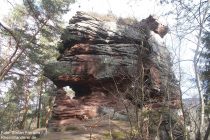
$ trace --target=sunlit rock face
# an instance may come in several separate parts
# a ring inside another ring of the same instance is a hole
[[[179,103],[177,102],[179,94],[173,72],[171,70],[170,55],[162,39],[167,33],[168,27],[158,22],[155,18],[151,16],[139,22],[135,21],[129,24],[120,19],[119,20],[115,19],[112,21],[104,21],[99,18],[78,11],[77,13],[69,22],[61,37],[62,41],[59,48],[60,54],[57,62],[47,64],[45,68],[45,75],[54,82],[54,83],[58,88],[51,124],[60,125],[70,124],[76,121],[88,119],[98,116],[100,113],[101,107],[110,108],[118,110],[122,109],[124,101],[134,103],[135,97],[132,93],[138,88],[140,82],[143,89],[144,99],[138,102],[139,107],[144,106],[159,107],[164,106],[163,101],[168,101],[172,108],[178,108]],[[66,86],[70,86],[76,95],[72,98],[67,95]],[[123,94],[123,102],[118,97]]]

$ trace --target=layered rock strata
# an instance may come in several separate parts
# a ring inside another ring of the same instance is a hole
[[[136,21],[129,24],[116,19],[109,21],[104,21],[99,18],[78,11],[77,13],[69,22],[69,23],[61,37],[62,42],[61,42],[59,47],[60,55],[57,62],[47,64],[45,68],[45,75],[54,82],[58,89],[51,123],[55,125],[61,125],[70,124],[79,121],[99,116],[101,108],[111,107],[118,111],[123,108],[124,102],[128,103],[129,101],[135,105],[141,106],[159,107],[164,106],[166,101],[173,108],[178,108],[179,91],[177,87],[173,72],[171,71],[170,55],[162,39],[168,31],[168,27],[163,25],[157,21],[154,17],[150,16],[140,22]],[[75,97],[70,98],[62,88],[69,85],[75,93]]]

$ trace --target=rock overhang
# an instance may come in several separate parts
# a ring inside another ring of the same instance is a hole
[[[72,84],[89,83],[93,84],[105,80],[121,77],[120,72],[125,71],[128,77],[133,75],[138,68],[136,67],[140,58],[146,70],[149,69],[149,73],[153,73],[151,77],[160,79],[155,81],[160,81],[156,83],[160,88],[164,75],[164,73],[172,73],[171,69],[170,56],[164,44],[159,42],[160,38],[164,37],[168,30],[168,26],[158,23],[158,19],[150,15],[149,17],[139,22],[136,21],[131,24],[126,24],[120,20],[120,22],[115,18],[112,19],[115,21],[102,21],[102,20],[83,12],[78,12],[69,22],[69,27],[68,25],[61,37],[63,47],[61,51],[62,52],[57,62],[45,65],[45,75],[57,84],[60,82]],[[157,39],[158,34],[161,37]]]
[[[61,112],[54,116],[61,118],[65,114],[65,118],[76,116],[80,116],[81,111],[86,113],[91,111],[86,109],[92,106],[96,110],[101,106],[109,106],[110,104],[114,105],[117,101],[113,94],[117,96],[116,89],[120,92],[124,92],[128,90],[132,91],[136,86],[135,80],[140,76],[142,76],[142,83],[146,97],[144,100],[146,107],[148,101],[152,99],[152,103],[157,102],[152,106],[164,106],[163,101],[168,100],[165,95],[170,94],[171,107],[178,107],[180,103],[176,102],[179,98],[179,90],[176,84],[174,75],[171,69],[170,56],[169,52],[161,39],[168,32],[168,27],[164,26],[151,16],[139,22],[134,22],[131,24],[126,24],[121,22],[117,22],[108,21],[110,22],[103,21],[85,13],[77,12],[77,14],[70,20],[69,25],[65,30],[61,38],[62,39],[60,51],[60,56],[57,62],[51,63],[46,65],[44,70],[46,76],[56,84],[58,88],[69,86],[75,91],[75,99],[68,99],[68,106],[72,106],[72,102],[77,101],[80,107],[69,108],[72,112],[76,110],[76,114],[66,114]],[[58,104],[64,104],[59,100],[67,100],[65,95],[57,94]],[[132,94],[124,97],[133,100]],[[96,115],[96,112],[92,113]]]

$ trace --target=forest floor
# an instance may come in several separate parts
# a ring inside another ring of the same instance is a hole
[[[37,140],[122,140],[126,139],[131,131],[131,128],[128,121],[112,120],[101,120],[99,121],[95,120],[91,120],[89,121],[85,121],[85,123],[78,124],[76,125],[70,125],[60,128],[59,132],[57,131],[58,132],[49,131],[47,135]]]

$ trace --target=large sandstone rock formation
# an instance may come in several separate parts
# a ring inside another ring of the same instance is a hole
[[[168,28],[157,21],[154,17],[150,16],[148,18],[141,21],[134,21],[126,23],[126,21],[122,19],[115,19],[104,21],[99,18],[78,11],[77,13],[69,22],[69,23],[61,37],[62,42],[59,47],[60,55],[57,62],[46,65],[45,70],[45,75],[54,82],[58,89],[55,102],[51,124],[60,125],[75,123],[78,121],[95,117],[99,115],[100,110],[104,107],[109,107],[118,110],[122,109],[124,103],[133,102],[131,103],[140,107],[149,106],[154,108],[163,106],[167,101],[171,107],[175,108],[179,107],[177,102],[179,93],[173,73],[171,70],[170,55],[162,39],[168,31]],[[63,87],[67,86],[69,86],[74,90],[75,94],[74,98],[69,97]]]

